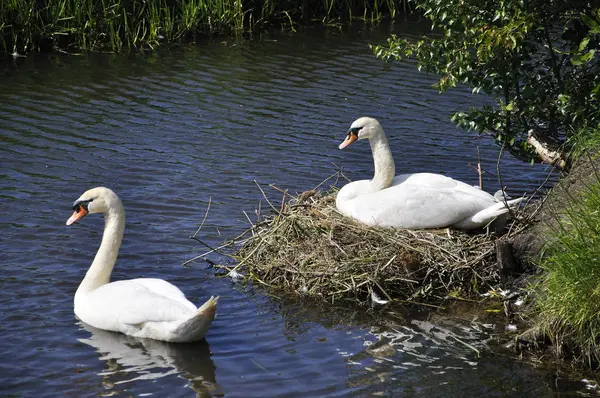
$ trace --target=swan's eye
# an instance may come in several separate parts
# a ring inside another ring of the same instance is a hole
[[[73,205],[73,210],[77,212],[79,212],[81,209],[82,208],[87,211],[87,202],[80,202]]]
[[[353,127],[348,131],[348,135],[354,135],[358,137],[358,133],[361,129],[362,131],[362,127]]]
[[[73,205],[73,210],[78,211],[79,211],[80,208],[83,208],[87,213],[88,209],[88,204],[94,200],[92,199],[88,200],[86,200],[76,201]]]

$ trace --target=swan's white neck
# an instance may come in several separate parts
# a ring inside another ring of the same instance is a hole
[[[369,140],[374,161],[374,168],[375,170],[373,179],[370,182],[372,192],[379,191],[390,187],[395,175],[395,165],[391,151],[386,137],[382,129],[381,131],[371,136]]]
[[[356,218],[353,213],[356,211],[356,205],[352,200],[356,198],[368,194],[377,192],[391,187],[395,176],[395,166],[391,151],[388,144],[388,141],[383,130],[380,126],[376,126],[369,140],[374,161],[374,177],[370,180],[361,180],[349,183],[340,189],[336,197],[336,207],[342,213],[348,216]]]
[[[91,266],[87,272],[76,293],[75,298],[77,301],[77,296],[81,294],[89,293],[101,286],[109,283],[111,274],[114,267],[123,236],[125,223],[125,213],[122,206],[119,202],[105,213],[105,228],[100,246]]]

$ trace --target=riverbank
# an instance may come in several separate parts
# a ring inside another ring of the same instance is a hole
[[[512,243],[518,257],[530,274],[520,286],[529,296],[523,309],[518,311],[520,316],[525,317],[530,328],[517,337],[528,347],[551,352],[557,357],[596,370],[600,365],[600,274],[598,270],[600,263],[600,129],[595,129],[584,135],[585,141],[576,142],[575,153],[576,159],[569,173],[562,177],[546,196],[533,225],[514,239]]]
[[[330,26],[360,20],[373,25],[386,16],[393,18],[399,14],[408,12],[409,6],[405,0],[371,0],[367,2],[356,0],[342,1],[334,0],[288,3],[268,1],[214,0],[208,3],[197,0],[136,0],[124,2],[120,0],[67,0],[55,2],[32,0],[10,0],[0,4],[0,53],[17,55],[35,51],[59,51],[74,52],[90,50],[119,52],[134,49],[153,49],[163,43],[183,41],[223,34],[239,36],[256,32],[268,27],[294,31],[297,25],[320,24]]]

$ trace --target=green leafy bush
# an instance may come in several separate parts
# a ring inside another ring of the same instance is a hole
[[[485,106],[455,113],[451,119],[462,127],[492,134],[500,141],[507,143],[514,153],[527,156],[526,138],[530,129],[560,140],[587,125],[594,127],[600,123],[600,70],[598,49],[600,42],[600,9],[591,2],[578,0],[569,1],[463,0],[414,0],[418,7],[431,22],[434,29],[433,34],[414,42],[395,36],[389,37],[387,45],[373,47],[376,55],[384,59],[416,58],[421,69],[441,76],[436,86],[442,92],[460,83],[468,85],[475,92],[483,91],[496,99],[497,106]]]

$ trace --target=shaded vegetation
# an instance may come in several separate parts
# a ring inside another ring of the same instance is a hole
[[[304,0],[300,2],[264,0],[2,0],[0,4],[0,51],[10,53],[23,53],[42,50],[99,50],[120,51],[132,48],[152,48],[162,43],[194,38],[198,35],[227,34],[241,34],[268,25],[279,26],[294,30],[294,24],[316,22],[329,24],[345,20],[363,19],[369,22],[377,22],[385,15],[395,16],[399,11],[407,8],[406,0],[325,0],[314,1]]]

